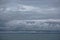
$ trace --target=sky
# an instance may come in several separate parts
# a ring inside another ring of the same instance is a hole
[[[6,28],[7,29],[8,28],[12,30],[13,29],[19,29],[17,28],[23,29],[36,29],[40,28],[41,29],[42,28],[43,29],[47,29],[49,28],[47,28],[48,26],[47,26],[49,24],[47,24],[43,23],[45,24],[40,25],[36,25],[37,26],[38,26],[38,28],[37,27],[35,28],[35,27],[33,27],[30,25],[27,25],[25,27],[21,25],[22,24],[25,25],[25,24],[23,23],[27,21],[22,21],[22,23],[19,21],[24,20],[39,20],[43,21],[43,20],[56,19],[54,20],[58,19],[59,21],[60,17],[60,0],[0,0],[0,27],[7,27]],[[50,27],[49,29],[51,29],[56,29],[56,27],[54,28]],[[59,25],[57,25],[57,28],[58,29],[60,29]],[[45,26],[47,27],[46,27],[42,27],[42,25]],[[36,21],[35,21],[36,23],[38,22]],[[39,23],[41,24],[41,22]],[[31,26],[31,27],[31,28],[29,27]],[[34,26],[35,26],[35,25],[33,25]],[[2,28],[3,29],[5,28]],[[20,24],[20,23],[21,23],[21,24]],[[0,28],[0,29],[1,29],[1,28]]]

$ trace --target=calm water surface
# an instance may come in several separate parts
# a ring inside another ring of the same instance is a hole
[[[46,34],[25,34],[13,33],[7,33],[3,34],[5,33],[0,33],[0,40],[60,40],[60,34],[55,33],[57,34],[53,33],[53,34],[46,33],[48,34],[44,33]]]

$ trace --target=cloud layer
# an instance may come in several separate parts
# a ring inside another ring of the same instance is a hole
[[[60,19],[60,4],[59,6],[60,2],[59,0],[0,0],[0,30],[60,30],[60,20],[57,19]],[[32,20],[34,21],[31,21]],[[53,26],[54,26],[54,27],[53,28]]]
[[[41,14],[42,13],[42,14],[45,14],[45,13],[57,13],[58,12],[58,9],[57,8],[41,8],[41,7],[34,7],[34,6],[22,5],[22,4],[18,4],[16,7],[12,6],[9,7],[8,5],[7,7],[4,8],[0,8],[0,11],[3,11],[5,13],[9,12],[10,11],[14,12],[14,11],[20,11],[20,12],[29,12],[30,11],[30,12],[36,12],[36,13],[40,13]],[[3,10],[4,10],[4,11]]]
[[[60,20],[52,20],[54,19],[50,20],[49,19],[47,20],[15,20],[8,22],[7,22],[5,26],[8,28],[10,29],[8,30],[60,30],[60,26],[59,28],[60,24]]]

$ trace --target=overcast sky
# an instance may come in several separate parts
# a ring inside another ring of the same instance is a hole
[[[13,26],[16,25],[16,26],[18,25],[13,23],[15,23],[17,23],[19,19],[20,20],[38,20],[45,19],[43,20],[48,19],[60,19],[60,0],[0,0],[0,27],[1,27],[5,26],[9,24],[9,26],[11,24],[12,25],[13,24]],[[10,22],[14,22],[12,23]],[[8,24],[6,24],[7,22]],[[44,25],[45,25],[45,24],[44,23]]]
[[[9,21],[10,19],[60,19],[60,5],[59,4],[60,4],[60,0],[0,0],[0,15],[2,16],[0,18],[2,18],[4,20],[4,18],[6,18],[6,17],[9,18]],[[18,18],[21,17],[21,18]],[[20,16],[21,15],[21,16]]]

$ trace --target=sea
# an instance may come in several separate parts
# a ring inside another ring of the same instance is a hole
[[[60,40],[60,33],[55,33],[57,32],[53,33],[17,33],[13,32],[12,34],[12,32],[8,33],[10,32],[3,33],[5,32],[1,32],[0,35],[0,40]]]

